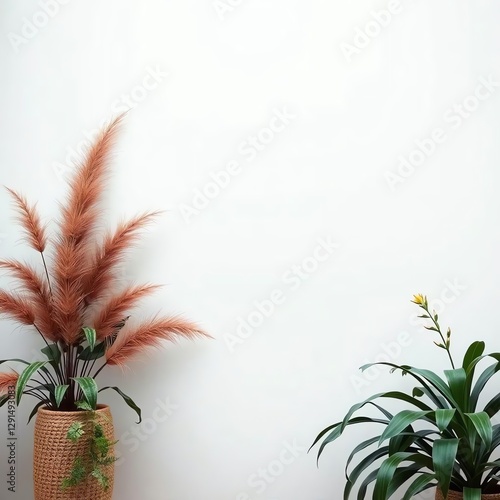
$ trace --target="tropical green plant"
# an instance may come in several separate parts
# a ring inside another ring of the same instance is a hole
[[[343,495],[344,500],[349,498],[355,485],[359,486],[357,500],[365,499],[369,485],[373,484],[373,500],[386,500],[404,485],[406,489],[402,500],[407,500],[426,489],[437,486],[446,498],[450,490],[463,492],[464,500],[479,500],[483,494],[500,492],[500,461],[493,456],[500,443],[500,424],[493,424],[492,419],[500,409],[500,394],[496,394],[484,404],[479,399],[489,380],[500,370],[500,352],[485,354],[485,342],[475,341],[468,347],[460,366],[456,366],[450,350],[451,332],[449,328],[443,334],[436,311],[430,311],[427,296],[418,293],[412,301],[423,310],[419,317],[429,322],[425,328],[437,334],[439,339],[435,344],[446,352],[452,369],[444,370],[444,378],[430,370],[386,362],[372,363],[362,366],[361,371],[375,365],[389,366],[390,370],[411,377],[417,384],[410,395],[399,390],[378,393],[352,406],[342,420],[319,432],[310,449],[321,441],[317,456],[318,461],[325,447],[341,436],[347,427],[363,424],[382,426],[382,431],[358,444],[349,455],[345,468],[346,480]],[[393,414],[379,403],[379,399],[394,400],[404,403],[405,409]],[[366,407],[375,408],[377,416],[358,415],[358,411]],[[478,364],[487,359],[493,360],[480,371]]]
[[[10,189],[27,244],[41,256],[39,269],[33,264],[11,259],[0,261],[0,268],[15,279],[16,287],[11,291],[0,290],[0,313],[39,335],[42,344],[40,361],[30,362],[18,358],[0,360],[0,364],[19,365],[25,368],[19,372],[12,370],[0,373],[0,407],[7,402],[14,386],[16,405],[25,394],[38,400],[31,413],[29,421],[41,406],[56,411],[78,411],[83,405],[91,411],[96,410],[99,393],[108,389],[116,391],[137,414],[141,422],[141,410],[132,399],[115,386],[99,388],[96,379],[104,368],[110,366],[125,366],[130,359],[150,347],[158,347],[162,340],[174,340],[179,337],[193,338],[208,335],[193,323],[176,316],[154,317],[137,324],[130,320],[130,311],[138,306],[140,301],[159,288],[152,284],[136,285],[128,283],[124,286],[120,277],[121,266],[129,250],[139,239],[140,231],[155,218],[158,212],[148,212],[119,224],[115,230],[107,230],[100,204],[110,172],[110,155],[122,117],[114,119],[101,133],[76,167],[70,180],[68,200],[61,207],[61,215],[54,232],[43,223],[36,208],[17,192]]]

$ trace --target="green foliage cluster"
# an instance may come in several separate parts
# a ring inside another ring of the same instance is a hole
[[[423,311],[421,318],[431,322],[425,329],[439,334],[440,340],[434,343],[446,352],[452,368],[444,371],[444,378],[430,370],[386,362],[364,365],[361,370],[377,365],[386,365],[393,371],[411,377],[417,384],[410,394],[399,391],[380,392],[352,406],[341,421],[329,426],[319,433],[311,448],[321,441],[318,453],[318,460],[327,445],[341,436],[346,428],[357,425],[383,426],[383,431],[357,445],[349,455],[345,469],[346,479],[343,496],[344,500],[349,499],[355,485],[359,485],[357,499],[365,500],[369,486],[374,485],[372,500],[388,500],[402,487],[406,489],[402,500],[408,500],[426,489],[437,486],[446,498],[450,490],[463,492],[464,500],[480,500],[482,494],[500,492],[500,459],[493,457],[500,445],[500,424],[493,424],[492,420],[500,410],[500,394],[496,394],[483,405],[479,398],[488,382],[500,369],[500,352],[485,354],[485,342],[474,341],[466,351],[461,366],[457,368],[450,351],[451,332],[449,328],[443,334],[436,311],[430,311],[427,298],[419,293],[413,300]],[[395,415],[378,403],[380,399],[397,400],[407,407]],[[357,415],[358,411],[366,407],[375,409],[377,416]],[[493,360],[480,371],[477,365],[488,360]],[[356,457],[358,464],[350,468]]]
[[[69,476],[62,480],[61,488],[66,489],[70,487],[76,486],[90,476],[97,480],[106,491],[109,487],[109,478],[105,472],[105,468],[113,463],[117,460],[111,452],[113,446],[117,441],[112,442],[106,436],[102,426],[99,422],[99,418],[106,419],[105,415],[99,414],[85,401],[76,402],[78,408],[85,411],[84,416],[84,421],[79,421],[72,423],[67,432],[67,438],[73,442],[77,442],[88,434],[86,450],[87,448],[86,456],[77,456],[74,461]]]

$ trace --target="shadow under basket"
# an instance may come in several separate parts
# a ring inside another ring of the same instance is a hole
[[[113,491],[114,473],[114,464],[105,466],[102,470],[109,479],[109,487],[105,490],[94,477],[88,477],[76,486],[62,489],[62,482],[64,478],[69,477],[75,458],[79,456],[83,458],[88,456],[88,441],[84,434],[75,444],[67,438],[68,429],[74,423],[79,421],[83,423],[83,428],[86,433],[91,431],[90,424],[85,418],[87,413],[83,411],[65,412],[56,411],[40,408],[37,413],[34,434],[34,500],[111,500]],[[105,435],[110,442],[114,442],[114,431],[111,414],[108,406],[99,404],[96,411],[97,421],[102,427]],[[111,449],[109,455],[114,456]]]
[[[447,500],[463,500],[463,493],[449,490]],[[481,497],[482,500],[500,500],[500,493],[494,493],[490,494],[482,494]],[[435,500],[445,500],[442,493],[438,488],[436,492]]]

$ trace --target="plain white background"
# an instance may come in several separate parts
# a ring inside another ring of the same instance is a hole
[[[387,357],[401,363],[423,365],[436,370],[446,367],[446,354],[433,346],[434,337],[417,325],[411,294],[425,292],[453,332],[453,350],[458,358],[473,339],[485,339],[490,350],[500,350],[498,315],[500,230],[498,118],[500,106],[499,7],[494,1],[359,0],[355,2],[279,0],[70,1],[46,3],[46,15],[42,2],[5,0],[0,7],[0,173],[0,182],[35,200],[47,220],[56,219],[77,150],[97,127],[120,111],[130,107],[115,155],[112,180],[103,206],[107,225],[149,208],[166,211],[131,254],[122,280],[159,282],[167,285],[136,314],[181,313],[199,322],[215,339],[171,344],[130,365],[130,371],[107,370],[100,384],[117,384],[143,407],[144,425],[135,427],[133,412],[111,394],[102,400],[112,405],[121,457],[116,473],[117,500],[328,500],[341,498],[347,454],[369,430],[349,432],[326,450],[319,467],[307,449],[320,429],[342,417],[351,404],[381,390],[405,386],[401,377],[377,370],[363,376],[358,366]],[[8,493],[5,478],[0,485],[0,498],[30,499],[33,425],[24,426],[31,409],[28,398],[18,410],[18,493]],[[2,258],[38,259],[24,245],[6,192],[0,195],[0,245]],[[3,320],[0,333],[2,357],[34,357],[41,344],[35,335]],[[7,471],[6,451],[0,442],[0,475]],[[5,443],[6,413],[1,412],[0,437]],[[330,243],[330,253],[316,250],[321,241]],[[2,277],[1,285],[8,289],[13,283]]]

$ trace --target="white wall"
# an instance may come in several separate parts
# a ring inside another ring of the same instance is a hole
[[[446,365],[445,355],[433,347],[431,335],[415,325],[411,294],[421,292],[448,301],[436,303],[445,324],[452,324],[457,356],[472,339],[484,338],[492,349],[500,349],[498,338],[499,171],[498,120],[500,104],[499,7],[493,0],[415,1],[234,0],[64,1],[52,6],[50,19],[42,13],[42,0],[4,0],[0,7],[0,138],[1,183],[24,192],[49,217],[55,217],[66,190],[70,150],[116,111],[132,105],[117,151],[113,180],[106,201],[110,222],[152,207],[168,211],[132,255],[125,277],[168,284],[141,312],[184,312],[201,323],[216,339],[171,345],[132,365],[130,372],[108,371],[100,383],[116,383],[138,400],[146,420],[141,442],[133,437],[135,415],[110,394],[122,460],[117,470],[116,499],[223,500],[321,500],[341,498],[345,458],[363,433],[351,432],[325,452],[319,470],[307,448],[319,430],[340,418],[352,403],[374,392],[403,384],[399,376],[377,373],[361,379],[357,367],[389,349],[397,362],[424,364],[437,370]],[[31,499],[32,425],[25,427],[29,404],[19,407],[18,493],[9,496],[2,478],[0,498]],[[19,227],[12,220],[8,196],[0,195],[1,257],[37,258],[20,243]],[[40,345],[37,337],[1,322],[2,356],[30,356]],[[185,215],[198,190],[209,189],[210,175],[229,167],[234,174],[226,187],[195,214]],[[261,326],[250,331],[237,330],[240,318],[246,318],[273,293],[282,300]],[[320,240],[336,243],[329,258],[319,263],[311,260]],[[415,141],[423,141],[430,152],[418,167],[401,167],[399,157],[423,160]],[[277,112],[293,115],[279,133],[264,131]],[[247,138],[259,134],[270,143],[252,151]],[[491,92],[479,88],[482,101],[472,97],[483,79],[494,81]],[[391,20],[374,21],[374,12],[392,8]],[[291,273],[302,265],[312,271],[296,281]],[[159,404],[170,404],[169,417],[155,423],[151,417],[166,415]],[[151,70],[158,80],[145,80],[151,90],[137,89]],[[456,104],[478,108],[461,118]],[[6,468],[5,448],[1,447],[1,476]],[[296,457],[282,452],[286,446],[296,446]],[[365,27],[375,36],[362,40]]]

